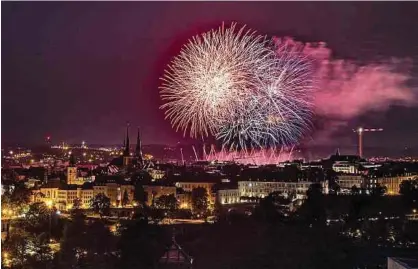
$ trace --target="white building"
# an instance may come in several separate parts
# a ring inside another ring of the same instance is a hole
[[[231,204],[240,203],[240,196],[239,189],[222,189],[217,191],[217,197],[218,201],[222,204]]]
[[[358,173],[358,169],[356,165],[352,163],[348,162],[335,162],[332,167],[335,172],[339,172],[349,174],[356,174]]]
[[[338,176],[337,182],[341,189],[350,189],[354,186],[358,187],[356,188],[361,188],[362,184],[362,176],[360,175],[355,175],[343,174]]]
[[[239,181],[238,184],[238,189],[240,197],[243,196],[264,198],[273,192],[290,193],[296,193],[296,197],[299,199],[306,199],[306,193],[310,186],[313,182],[302,181],[294,182],[277,182],[255,181]],[[322,188],[323,193],[328,193],[328,181],[321,182]]]

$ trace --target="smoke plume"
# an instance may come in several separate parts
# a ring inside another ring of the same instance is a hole
[[[316,142],[321,143],[329,139],[341,128],[347,127],[347,123],[352,119],[371,111],[377,111],[382,112],[386,111],[393,105],[411,106],[417,104],[416,95],[413,89],[406,84],[410,78],[407,69],[411,66],[411,62],[407,60],[391,59],[390,61],[367,64],[361,64],[351,61],[332,58],[332,51],[323,42],[315,43],[305,43],[297,42],[290,38],[279,39],[275,38],[276,43],[285,43],[306,55],[313,62],[316,69],[316,90],[314,98],[315,110],[315,114],[322,118],[328,119],[324,125],[322,130],[318,130],[321,136]]]

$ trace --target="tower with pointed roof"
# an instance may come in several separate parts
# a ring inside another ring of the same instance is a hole
[[[67,184],[76,184],[77,180],[77,169],[74,155],[72,154],[71,153],[69,160],[69,165],[67,168]]]
[[[129,122],[127,122],[126,133],[126,137],[124,145],[123,158],[123,165],[125,166],[129,166],[132,162],[132,158],[130,155],[130,149],[129,132],[129,126],[130,126]]]
[[[137,140],[136,145],[135,155],[138,164],[143,165],[143,161],[142,148],[142,144],[140,136],[140,131],[138,126]]]
[[[124,145],[125,149],[124,147],[123,157],[130,156],[130,150],[129,133],[129,122],[127,122],[126,133],[126,137]]]

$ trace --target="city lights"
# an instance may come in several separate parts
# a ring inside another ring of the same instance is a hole
[[[403,269],[418,267],[418,36],[418,3],[257,3],[178,3],[87,4],[11,3],[5,0],[2,4],[3,107],[1,177],[1,269],[24,269],[87,268],[124,269],[287,268],[372,268]]]

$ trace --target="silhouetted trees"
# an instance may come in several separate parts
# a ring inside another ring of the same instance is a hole
[[[405,205],[409,208],[413,208],[411,207],[417,208],[418,206],[418,180],[416,179],[414,180],[404,180],[400,185],[400,194],[402,195]]]
[[[122,232],[118,247],[120,253],[120,257],[118,265],[118,268],[130,269],[143,268],[155,268],[159,259],[163,254],[165,250],[165,247],[169,241],[169,238],[162,227],[157,225],[149,224],[147,220],[143,218],[140,218],[126,225],[122,230]]]
[[[129,204],[130,200],[129,202],[129,196],[126,189],[125,190],[122,197],[121,203],[122,207],[124,207]]]
[[[307,199],[304,204],[305,208],[305,213],[308,221],[313,222],[324,222],[325,220],[326,214],[324,206],[324,198],[322,192],[322,186],[318,183],[314,183],[312,184],[311,184],[307,192]]]
[[[157,198],[155,202],[155,207],[160,208],[158,209],[163,209],[171,216],[173,215],[178,207],[178,203],[176,198],[174,194],[169,194],[171,195],[162,195]]]
[[[135,185],[134,194],[134,200],[138,205],[143,206],[145,205],[147,199],[146,195],[147,196],[141,183],[137,182]]]
[[[110,214],[110,200],[105,194],[101,193],[99,193],[92,199],[91,204],[92,209],[93,207],[94,212],[98,213],[100,216],[101,217],[106,216]]]
[[[203,216],[207,214],[209,202],[208,199],[208,194],[206,189],[202,187],[199,187],[192,190],[191,198],[192,206],[193,213],[196,214]]]
[[[86,222],[86,218],[82,213],[78,213],[73,216],[72,221],[68,222],[64,229],[63,237],[61,238],[60,247],[60,251],[57,258],[57,268],[61,268],[65,269],[70,268],[113,268],[116,257],[112,254],[116,249],[116,238],[111,233],[102,220],[95,220],[88,223]]]

